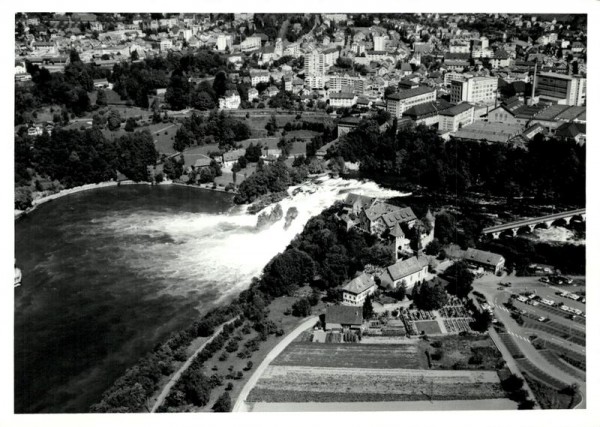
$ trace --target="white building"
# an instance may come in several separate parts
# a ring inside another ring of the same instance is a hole
[[[343,293],[343,297],[342,304],[350,306],[363,306],[366,297],[373,294],[377,288],[373,276],[363,273],[361,275],[355,278],[344,286],[342,289]]]
[[[381,277],[381,283],[395,289],[403,282],[406,284],[407,289],[411,289],[415,284],[424,282],[427,277],[429,263],[427,257],[412,257],[405,260],[401,260],[386,268],[385,272]]]
[[[455,132],[462,127],[473,123],[474,119],[474,107],[467,103],[462,103],[447,109],[439,112],[439,130],[445,132]]]
[[[160,41],[160,50],[163,51],[163,52],[173,48],[173,44],[172,40],[165,38]]]
[[[257,99],[259,95],[259,93],[257,89],[255,88],[250,88],[248,91],[248,101],[251,102],[255,99]]]
[[[233,37],[230,35],[220,34],[217,38],[217,50],[220,51],[225,51],[228,47],[230,50],[233,42]]]
[[[254,88],[258,83],[263,82],[268,83],[270,80],[270,75],[268,71],[266,70],[256,69],[252,69],[249,71],[251,79],[251,84]]]
[[[245,40],[241,42],[240,47],[242,51],[247,52],[245,51],[250,51],[258,49],[261,47],[261,38],[258,36],[250,36],[245,39]]]
[[[537,77],[535,83],[535,91],[541,100],[549,101],[553,103],[576,106],[581,106],[585,104],[586,100],[586,89],[587,83],[586,78],[555,73],[547,72],[541,72]]]
[[[329,96],[330,107],[331,106],[335,108],[351,107],[356,104],[357,100],[357,96],[352,93],[345,93],[341,92],[339,93],[331,93]]]
[[[219,109],[236,109],[240,107],[241,99],[238,92],[235,90],[232,91],[228,90],[225,94],[225,96],[219,99]]]
[[[498,77],[472,77],[462,80],[453,80],[451,83],[451,92],[450,101],[457,104],[461,102],[491,104],[495,102],[497,95]]]
[[[385,36],[375,36],[373,37],[374,49],[376,51],[383,51],[386,49],[387,37]]]
[[[428,102],[432,102],[436,100],[436,90],[432,88],[424,86],[419,86],[419,87],[402,91],[389,95],[386,99],[386,110],[394,117],[400,118],[407,109],[415,105],[423,104]]]

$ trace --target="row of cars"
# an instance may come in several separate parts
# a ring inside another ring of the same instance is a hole
[[[557,275],[553,275],[549,276],[545,276],[540,278],[539,281],[545,283],[556,285],[569,285],[573,284],[573,279],[571,278],[566,277]]]
[[[581,316],[585,319],[585,314],[582,310],[568,306],[562,303],[530,293],[524,293],[517,296],[516,295],[516,299],[521,302],[534,306],[542,304],[549,307],[557,308],[565,312],[575,316]],[[565,297],[566,292],[558,292],[559,295]],[[575,295],[578,297],[577,300],[579,300],[579,295]],[[585,301],[585,298],[582,299]],[[543,320],[537,319],[543,321]]]

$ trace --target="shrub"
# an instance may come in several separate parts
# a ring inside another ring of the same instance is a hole
[[[228,358],[228,354],[224,352],[220,355],[218,360],[221,361],[226,361]]]
[[[219,397],[215,403],[212,408],[214,412],[230,412],[232,408],[231,398],[228,392],[227,391],[222,394]]]
[[[238,342],[234,339],[232,339],[227,345],[225,348],[226,351],[230,353],[236,352],[237,351],[239,347]]]
[[[225,390],[229,391],[233,389],[233,383],[229,382],[228,382],[226,387]]]

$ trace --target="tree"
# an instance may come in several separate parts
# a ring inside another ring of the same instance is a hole
[[[444,275],[448,281],[447,290],[450,293],[460,298],[466,298],[472,290],[472,285],[474,278],[467,265],[464,261],[458,261],[446,269]]]
[[[120,128],[121,124],[121,117],[119,111],[115,109],[111,109],[109,115],[107,123],[108,125],[108,129],[112,131],[114,131]]]
[[[137,124],[136,120],[132,117],[131,117],[126,120],[125,126],[124,128],[126,132],[133,132],[137,126]]]
[[[227,74],[223,71],[219,71],[215,76],[213,83],[213,89],[215,93],[217,99],[225,95],[225,93],[227,90]]]
[[[371,319],[374,313],[371,297],[372,296],[368,295],[365,300],[363,306],[363,318],[369,320],[367,319]]]
[[[102,89],[100,89],[97,94],[96,103],[96,105],[101,106],[105,106],[107,105],[107,101],[106,92]]]
[[[268,131],[268,135],[271,136],[275,134],[278,128],[277,123],[276,117],[273,113],[270,118],[268,123],[266,124],[265,129]]]
[[[428,255],[434,255],[432,256],[438,255],[438,254],[442,248],[440,242],[436,239],[434,238],[425,248],[424,252]]]
[[[445,245],[451,243],[456,242],[457,231],[456,226],[456,221],[455,217],[451,214],[446,212],[441,212],[436,215],[436,227],[434,232],[435,236],[441,244]]]
[[[232,408],[231,398],[228,392],[226,390],[225,392],[221,394],[215,403],[212,408],[214,412],[230,412]]]
[[[190,86],[188,80],[183,74],[181,70],[176,70],[172,73],[165,95],[165,100],[173,110],[181,110],[187,107],[189,103]]]
[[[302,298],[294,303],[292,306],[292,314],[297,317],[305,317],[310,315],[312,311],[311,308],[310,302],[306,298]]]
[[[137,50],[133,50],[131,53],[131,61],[137,61],[139,58],[139,54],[138,54]]]
[[[414,303],[419,309],[426,310],[435,310],[443,307],[448,302],[448,296],[443,286],[439,280],[433,280],[435,281],[426,282],[422,284],[418,284],[413,287],[412,296]]]

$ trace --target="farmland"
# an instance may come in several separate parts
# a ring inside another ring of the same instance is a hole
[[[424,353],[417,345],[409,344],[402,345],[354,344],[332,344],[293,342],[274,360],[273,365],[320,367],[374,368],[384,368],[388,369],[401,368],[411,368],[418,369],[427,367],[427,362]]]
[[[416,369],[376,369],[288,366],[275,366],[271,365],[265,372],[248,397],[249,402],[265,401],[270,402],[359,402],[384,401],[445,400],[469,400],[503,398],[505,394],[500,385],[496,371],[436,371]]]
[[[498,351],[489,337],[485,336],[447,336],[443,337],[436,337],[426,349],[433,355],[440,355],[439,359],[432,357],[432,369],[463,369],[494,370],[499,368],[504,362],[499,351]]]

